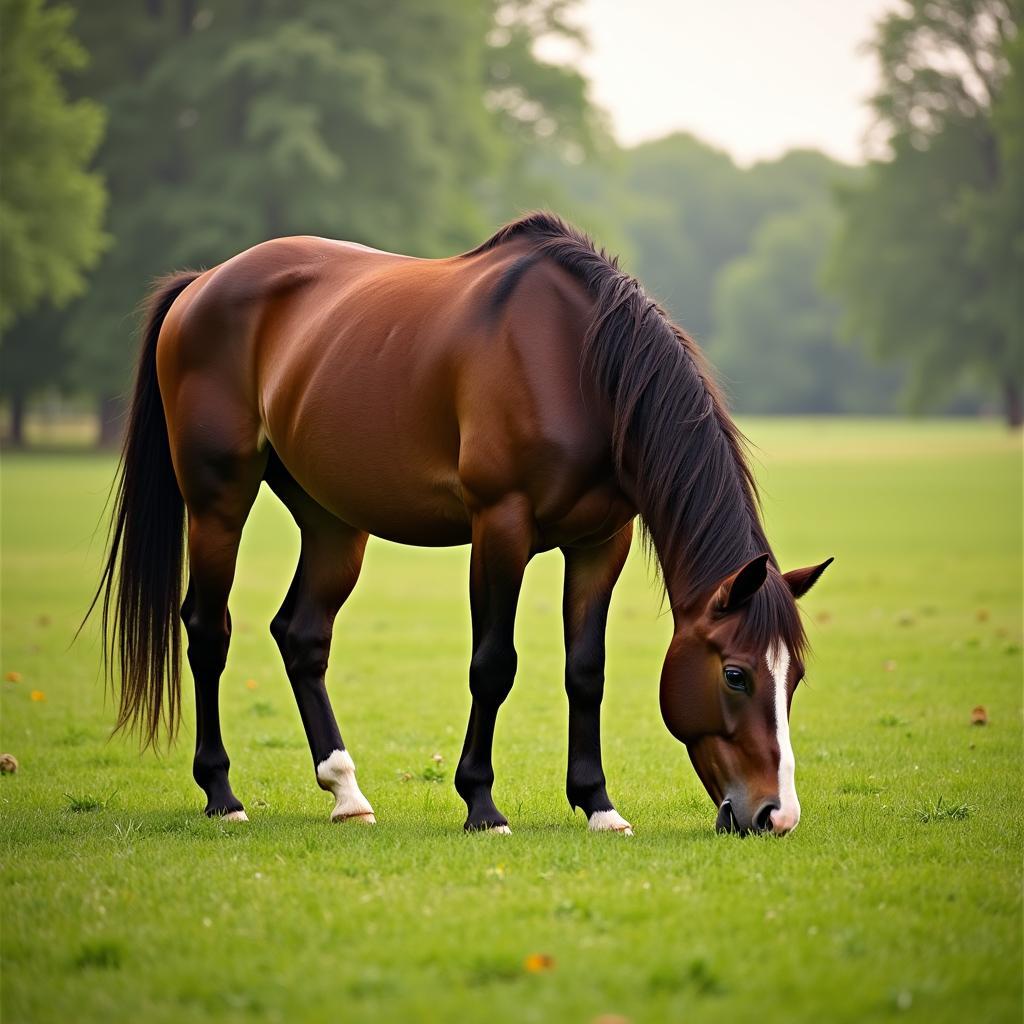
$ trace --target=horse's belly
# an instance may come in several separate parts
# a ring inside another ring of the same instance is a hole
[[[314,496],[339,519],[375,536],[398,543],[421,546],[448,546],[469,543],[471,536],[470,518],[462,499],[441,481],[393,479],[386,473],[372,486],[349,488],[343,474],[325,484],[323,497]]]

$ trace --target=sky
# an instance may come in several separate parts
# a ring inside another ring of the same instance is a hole
[[[862,162],[871,115],[864,102],[877,82],[874,60],[860,49],[880,14],[899,6],[897,0],[582,0],[576,19],[590,36],[590,50],[576,59],[592,83],[591,97],[610,114],[615,136],[626,146],[678,130],[689,131],[731,153],[742,164],[775,157],[793,147],[816,147],[845,162]]]

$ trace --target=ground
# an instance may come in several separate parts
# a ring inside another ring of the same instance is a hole
[[[221,699],[234,786],[252,819],[244,826],[206,820],[190,774],[191,725],[169,756],[142,755],[109,733],[94,629],[68,647],[95,580],[103,533],[93,534],[114,464],[103,456],[7,456],[3,473],[2,751],[16,755],[21,770],[1,778],[3,1018],[7,1023],[54,1021],[590,1021],[607,1014],[635,1021],[1019,1021],[1022,1003],[1021,443],[994,423],[760,420],[744,424],[758,447],[769,530],[784,568],[837,558],[804,605],[815,652],[793,708],[793,734],[803,821],[787,839],[715,836],[714,809],[658,715],[657,682],[669,625],[642,559],[635,552],[612,608],[604,736],[610,792],[637,834],[589,834],[563,798],[566,713],[561,681],[559,556],[542,556],[529,570],[518,628],[520,678],[498,721],[495,796],[514,827],[512,836],[465,835],[452,777],[468,710],[467,550],[429,551],[371,543],[360,586],[338,621],[329,680],[339,719],[378,825],[329,825],[330,798],[317,788],[297,713],[267,626],[291,578],[296,534],[271,495],[263,495],[247,530],[232,606],[236,630]],[[989,724],[971,725],[974,706],[984,706]]]

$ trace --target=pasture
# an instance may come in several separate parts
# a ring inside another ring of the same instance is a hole
[[[635,550],[612,605],[603,725],[608,791],[637,834],[590,834],[564,801],[566,710],[561,678],[560,555],[542,555],[529,568],[518,625],[519,679],[497,722],[495,799],[511,820],[512,836],[462,834],[464,807],[451,785],[468,713],[467,549],[424,551],[371,542],[360,584],[338,620],[328,680],[340,724],[379,824],[331,826],[279,656],[267,629],[292,576],[298,541],[285,511],[265,492],[247,526],[232,603],[234,638],[222,688],[222,716],[234,787],[252,819],[245,825],[206,820],[190,772],[191,728],[167,757],[138,756],[130,742],[106,739],[113,712],[104,704],[95,627],[68,648],[97,576],[102,534],[93,535],[114,467],[109,456],[7,455],[3,469],[2,750],[19,758],[19,773],[1,777],[3,1018],[8,1023],[52,1021],[587,1021],[614,1014],[634,1022],[831,1020],[1018,1021],[1022,1004],[1021,441],[993,423],[752,419],[742,424],[758,447],[768,529],[784,569],[836,555],[836,563],[803,603],[815,652],[794,703],[793,734],[803,821],[789,838],[715,836],[714,808],[658,715],[657,682],[670,626],[640,553]],[[986,708],[988,725],[971,725],[975,705]]]

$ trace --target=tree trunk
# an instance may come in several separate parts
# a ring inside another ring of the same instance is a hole
[[[1005,412],[1008,426],[1012,429],[1020,428],[1024,422],[1024,401],[1022,401],[1022,390],[1021,383],[1017,380],[1010,378],[1004,383]]]
[[[24,428],[26,405],[26,396],[20,392],[10,395],[10,430],[9,443],[15,447],[23,447],[25,442],[24,433]]]
[[[116,448],[120,446],[124,427],[123,407],[119,398],[111,396],[101,396],[98,409],[99,421],[99,430],[98,445],[103,448]]]

